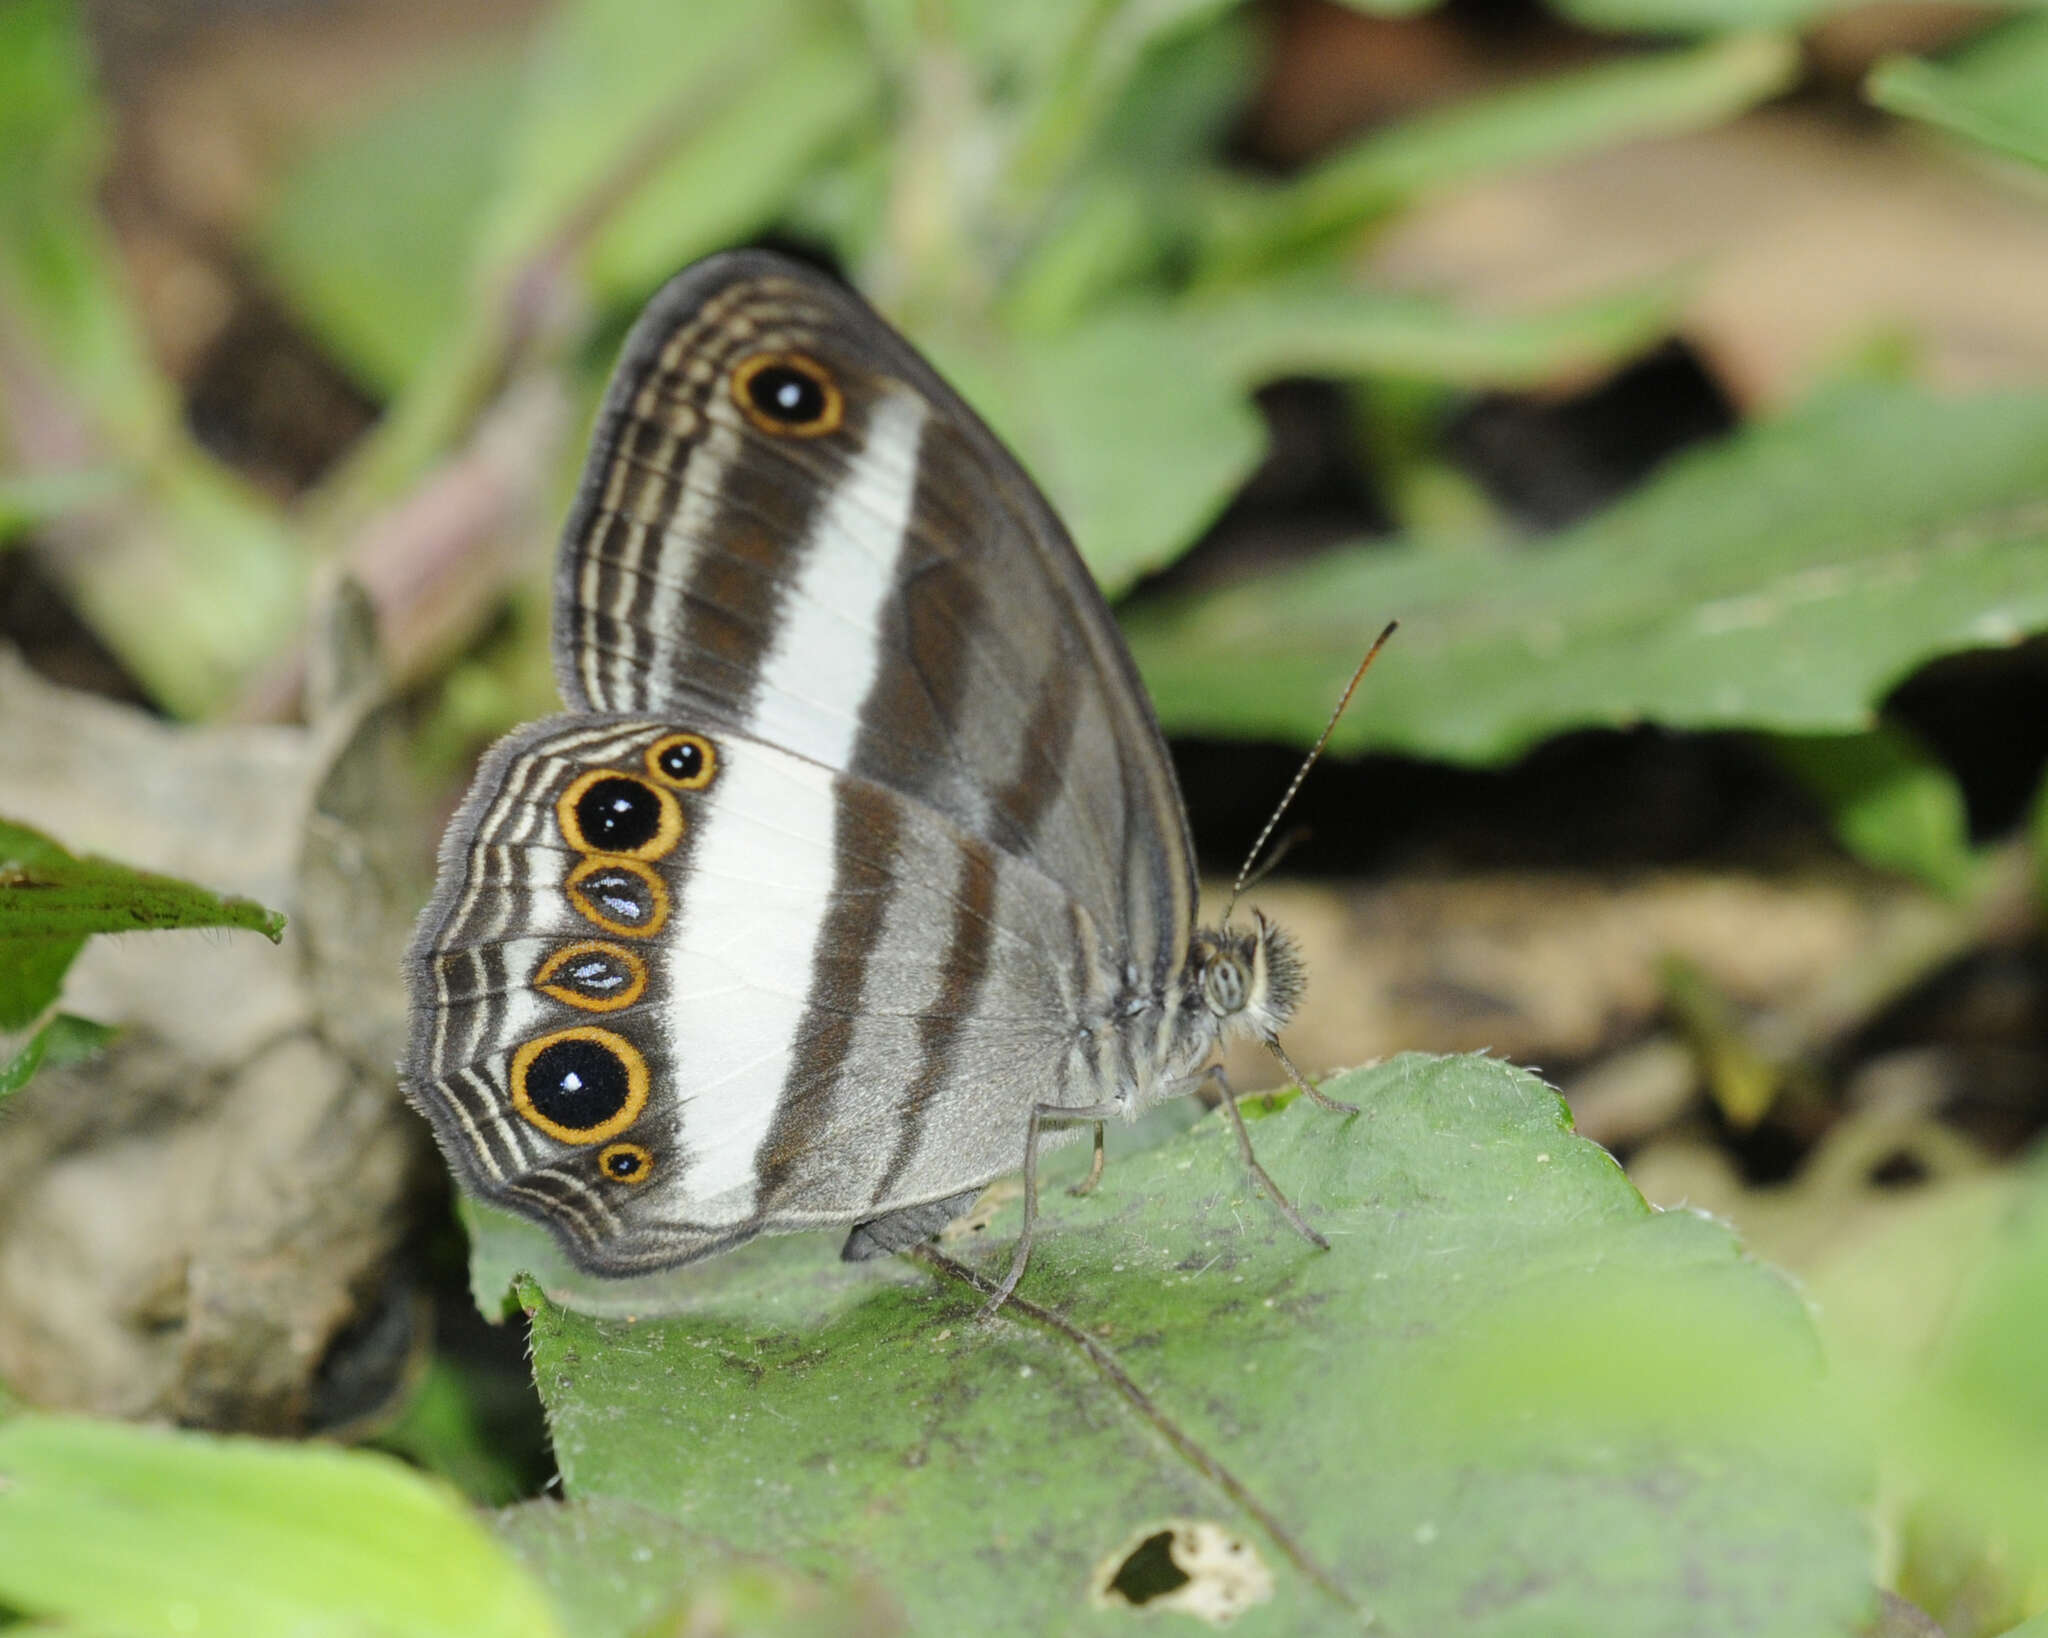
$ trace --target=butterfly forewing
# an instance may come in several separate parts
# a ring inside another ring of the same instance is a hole
[[[1040,865],[1149,968],[1180,960],[1193,912],[1192,862],[1178,792],[1149,707],[1101,598],[1050,508],[1002,445],[901,339],[841,285],[777,256],[739,252],[698,264],[657,295],[628,340],[565,533],[557,590],[557,671],[571,705],[593,710],[685,713],[863,776],[933,807],[966,832]]]

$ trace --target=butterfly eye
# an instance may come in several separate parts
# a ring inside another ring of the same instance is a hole
[[[580,941],[555,952],[533,976],[532,986],[555,999],[585,1011],[608,1012],[631,1006],[639,999],[647,983],[647,969],[639,957],[622,946],[603,941]]]
[[[598,1156],[598,1166],[605,1177],[613,1181],[630,1185],[644,1182],[651,1175],[654,1163],[652,1154],[642,1146],[630,1143],[618,1143],[607,1146]]]
[[[575,779],[557,802],[557,815],[565,840],[578,851],[610,854],[639,859],[657,859],[673,849],[684,830],[681,810],[671,795],[641,777],[593,769]]]
[[[679,733],[664,737],[648,749],[646,761],[650,774],[657,779],[686,790],[702,790],[711,783],[717,772],[717,754],[711,743],[698,734]]]
[[[625,1130],[638,1118],[648,1099],[649,1075],[645,1059],[625,1038],[609,1030],[581,1025],[528,1041],[514,1053],[510,1076],[512,1100],[519,1114],[538,1129],[563,1142],[580,1145],[601,1142]]]
[[[1219,951],[1204,971],[1202,978],[1204,998],[1211,1011],[1219,1016],[1226,1017],[1244,1010],[1248,996],[1249,978],[1243,963],[1231,951]]]
[[[772,435],[820,436],[838,429],[843,417],[843,397],[828,371],[814,360],[800,353],[761,353],[744,360],[733,373],[732,390],[737,405],[755,426]]]

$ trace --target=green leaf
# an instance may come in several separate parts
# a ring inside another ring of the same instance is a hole
[[[526,1376],[462,1363],[437,1353],[397,1421],[377,1435],[373,1444],[451,1482],[469,1499],[491,1506],[503,1506],[533,1492],[548,1473],[537,1408]]]
[[[80,613],[160,701],[174,711],[196,714],[217,706],[296,621],[303,603],[306,564],[270,506],[202,454],[186,434],[174,388],[158,371],[131,311],[121,265],[97,206],[109,122],[97,96],[86,37],[75,8],[61,0],[23,0],[0,7],[0,153],[35,159],[0,166],[0,311],[18,355],[7,395],[0,398],[0,443],[13,443],[26,483],[73,481],[80,460],[97,472],[121,504],[51,562]],[[67,466],[47,481],[33,471],[36,453],[48,448],[52,423]]]
[[[74,857],[53,840],[25,826],[0,819],[0,1031],[26,1028],[55,1000],[66,969],[90,934],[166,928],[233,927],[257,931],[277,942],[286,918],[247,899],[224,897],[173,878],[155,875],[95,857]]]
[[[1567,73],[1488,97],[1475,98],[1368,135],[1285,184],[1261,188],[1243,184],[1218,188],[1209,254],[1213,273],[1234,274],[1282,258],[1359,224],[1386,216],[1416,197],[1502,171],[1533,166],[1617,143],[1714,125],[1791,86],[1801,70],[1797,42],[1775,34],[1743,34]]]
[[[443,347],[465,319],[472,299],[474,240],[491,202],[524,86],[523,63],[500,55],[458,66],[356,119],[313,147],[292,166],[253,246],[266,271],[324,343],[365,383],[388,396]]]
[[[873,65],[857,53],[830,0],[704,0],[684,7],[643,0],[574,0],[551,10],[529,44],[495,147],[494,185],[464,232],[470,250],[456,287],[459,324],[442,330],[430,355],[408,372],[406,388],[326,492],[322,518],[329,531],[341,531],[404,492],[450,442],[465,432],[505,375],[507,351],[530,337],[536,296],[553,296],[572,271],[590,276],[604,296],[637,300],[690,256],[765,227],[820,158],[821,144],[857,125],[872,87]],[[443,288],[432,309],[444,314],[449,297]]]
[[[1232,8],[1235,0],[1154,0],[1148,4],[1096,6],[1081,11],[1082,27],[1069,35],[1050,59],[1042,94],[1032,101],[1010,159],[1009,187],[1015,202],[1038,202],[1074,173],[1121,111],[1124,99],[1147,61],[1165,47],[1194,37]],[[1041,8],[1000,8],[1038,24]]]
[[[2008,394],[1956,400],[1868,383],[1844,390],[1675,461],[1644,488],[1582,526],[1522,547],[1435,552],[1420,542],[1343,550],[1297,570],[1209,594],[1163,599],[1126,611],[1125,629],[1167,728],[1185,733],[1311,739],[1373,631],[1395,616],[1403,628],[1334,739],[1339,748],[1388,747],[1465,761],[1499,760],[1561,730],[1654,721],[1686,729],[1765,729],[1806,735],[1866,732],[1886,691],[1925,660],[1959,649],[2011,643],[2048,625],[2048,394]]]
[[[693,119],[687,139],[631,191],[591,248],[590,273],[600,292],[616,299],[635,300],[691,260],[760,231],[818,162],[821,154],[848,132],[875,103],[882,88],[857,34],[831,13],[812,11],[795,17],[773,56],[758,63],[746,84],[720,88],[710,113]]]
[[[6,545],[17,537],[77,509],[103,499],[119,490],[123,481],[119,473],[102,467],[64,472],[51,472],[32,476],[0,474],[0,545]]]
[[[1969,844],[1967,807],[1955,778],[1906,733],[1882,727],[1864,735],[1780,736],[1773,741],[1775,753],[1828,809],[1840,839],[1850,852],[1876,868],[1909,875],[1950,896],[1961,896],[1977,877],[1977,863]]]
[[[1113,596],[1141,576],[1174,560],[1218,513],[1258,463],[1265,444],[1264,427],[1239,381],[1221,367],[1203,338],[1162,301],[1116,308],[1048,338],[981,337],[971,348],[928,334],[917,337],[939,361],[945,373],[1019,455],[1060,513],[1105,592]]]
[[[82,386],[98,407],[117,427],[146,431],[160,420],[167,402],[166,388],[147,362],[146,350],[129,312],[93,196],[110,142],[108,119],[97,98],[89,48],[75,9],[63,0],[24,0],[0,9],[0,151],[37,160],[0,167],[0,293],[35,318],[38,348],[61,372]]]
[[[1957,136],[2048,168],[2048,16],[2019,17],[1974,39],[1962,49],[1939,62],[1893,56],[1880,63],[1870,76],[1865,90],[1874,103],[1893,112],[1926,121]]]
[[[1701,33],[1754,28],[1795,28],[1811,20],[1851,8],[1856,0],[1555,0],[1558,12],[1592,29],[1654,33]],[[1440,0],[1338,0],[1354,10],[1381,16],[1406,16],[1432,9]]]
[[[1290,375],[1341,377],[1385,374],[1468,387],[1531,387],[1566,373],[1616,365],[1663,335],[1676,312],[1678,293],[1669,283],[1637,287],[1544,313],[1510,317],[1477,316],[1439,302],[1385,293],[1321,279],[1267,282],[1187,305],[1182,315],[1209,357],[1249,387]]]
[[[0,1099],[22,1089],[41,1067],[59,1068],[87,1060],[101,1051],[118,1031],[74,1015],[59,1013],[40,1029],[10,1058],[0,1062]]]
[[[484,232],[481,256],[485,268],[508,269],[588,219],[590,211],[614,208],[644,186],[684,215],[671,230],[675,243],[705,247],[705,235],[731,233],[740,211],[750,205],[756,222],[771,213],[825,127],[853,111],[840,36],[828,27],[829,10],[811,0],[703,0],[687,7],[628,0],[577,0],[552,15],[531,48],[528,92],[506,162],[505,182]],[[757,97],[781,98],[773,81],[794,45],[801,64],[797,95],[821,95],[827,121],[777,100],[774,113],[799,119],[795,142],[782,133],[755,130],[756,150],[750,153],[741,136]],[[621,267],[643,264],[659,226],[641,218],[625,231]],[[690,150],[699,141],[707,142],[706,161],[737,165],[737,178],[719,179]],[[694,178],[712,188],[703,210],[679,191]]]
[[[2022,1167],[1993,1169],[1939,1186],[1902,1205],[1883,1232],[1851,1239],[1842,1253],[1813,1271],[1812,1286],[1838,1379],[1881,1442],[1887,1476],[1886,1511],[1935,1541],[1967,1541],[1969,1559],[1990,1559],[1961,1600],[1995,1620],[2001,1582],[2024,1608],[2039,1603],[2048,1565],[2048,1498],[2037,1479],[2048,1453],[2048,1205],[2048,1167],[2038,1155]],[[1923,1600],[1938,1588],[1906,1588]]]
[[[1869,1606],[1860,1473],[1844,1460],[1802,1304],[1785,1283],[1743,1259],[1725,1228],[1687,1213],[1652,1214],[1603,1150],[1573,1137],[1558,1098],[1533,1077],[1493,1060],[1406,1057],[1333,1085],[1365,1111],[1345,1120],[1300,1104],[1251,1124],[1262,1160],[1335,1246],[1321,1253],[1294,1236],[1249,1181],[1220,1118],[1114,1163],[1096,1195],[1075,1201],[1058,1188],[1086,1159],[1077,1148],[1050,1167],[1040,1238],[1017,1305],[988,1327],[975,1322],[983,1292],[900,1263],[840,1265],[834,1235],[763,1240],[665,1279],[670,1319],[581,1317],[526,1289],[535,1367],[569,1494],[655,1510],[742,1552],[842,1565],[877,1578],[919,1631],[1000,1634],[1084,1630],[1100,1619],[1090,1604],[1127,1554],[1175,1527],[1213,1529],[1221,1561],[1271,1577],[1269,1602],[1247,1575],[1246,1635],[1354,1630],[1368,1608],[1397,1633],[1737,1631],[1761,1635],[1849,1633]],[[1013,1193],[989,1237],[959,1247],[982,1270],[1003,1269],[1018,1222]]]
[[[780,1638],[876,1638],[904,1630],[891,1601],[868,1579],[739,1556],[712,1536],[691,1530],[655,1511],[601,1499],[531,1502],[497,1516],[493,1526],[508,1546],[554,1596],[575,1638],[648,1638],[652,1635],[728,1634]]]
[[[1178,558],[1255,469],[1266,443],[1264,425],[1248,400],[1251,389],[1284,373],[1398,373],[1475,384],[1526,384],[1565,369],[1622,357],[1660,331],[1671,309],[1669,293],[1646,290],[1528,319],[1474,320],[1434,304],[1299,281],[1183,303],[1127,301],[1050,335],[980,334],[971,346],[939,334],[918,337],[1044,486],[1108,596]]]
[[[181,1638],[190,1634],[384,1634],[422,1638],[549,1638],[560,1630],[541,1592],[450,1492],[386,1457],[317,1445],[297,1447],[27,1415],[0,1424],[0,1603],[26,1614],[138,1638]]]
[[[1900,1408],[1901,1421],[1887,1424],[1917,1479],[1951,1507],[2005,1538],[2040,1571],[2048,1568],[2048,1494],[2038,1480],[2048,1460],[2048,1166],[2037,1161],[2030,1169],[2015,1207],[1999,1227],[1986,1258],[1965,1283],[1925,1378]]]

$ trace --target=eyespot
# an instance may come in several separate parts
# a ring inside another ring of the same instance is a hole
[[[578,851],[638,859],[657,859],[672,850],[683,834],[684,823],[680,807],[671,794],[639,776],[600,769],[586,772],[573,781],[556,802],[557,819],[565,840]]]
[[[646,1106],[650,1075],[643,1055],[620,1034],[593,1026],[574,1026],[524,1043],[513,1055],[509,1084],[515,1110],[533,1126],[562,1142],[580,1145],[602,1142],[629,1128]]]
[[[817,437],[834,431],[843,423],[844,397],[826,368],[801,352],[757,353],[741,362],[732,375],[732,391],[735,402],[751,423],[762,431],[777,436]]]
[[[624,947],[604,941],[586,940],[565,947],[552,954],[532,978],[533,987],[557,1000],[586,1011],[603,1012],[619,1010],[633,1005],[645,990],[648,970],[640,957]]]
[[[601,1173],[610,1181],[630,1185],[645,1182],[652,1173],[654,1166],[653,1156],[646,1148],[634,1143],[614,1143],[602,1150],[598,1157],[598,1165]]]
[[[658,740],[645,754],[649,773],[657,780],[680,789],[700,790],[709,786],[717,774],[718,762],[717,752],[709,740],[695,733],[676,733]]]
[[[582,859],[568,875],[564,888],[577,911],[604,930],[629,937],[649,937],[659,930],[667,917],[669,902],[666,888],[649,866],[629,857],[598,855]]]

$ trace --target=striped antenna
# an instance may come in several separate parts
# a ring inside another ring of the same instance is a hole
[[[1222,922],[1227,925],[1236,902],[1252,876],[1254,867],[1273,832],[1323,751],[1367,670],[1398,627],[1398,621],[1390,621],[1370,647],[1357,667],[1323,729],[1250,849],[1234,883]]]

